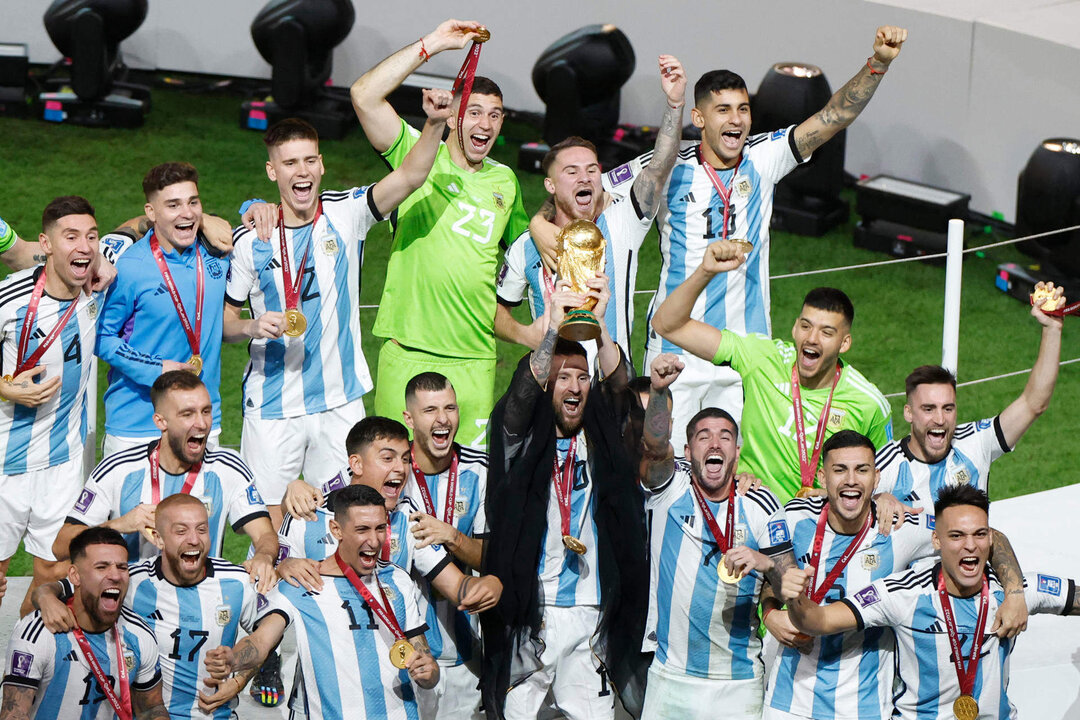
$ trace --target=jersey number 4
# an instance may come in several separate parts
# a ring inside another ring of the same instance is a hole
[[[486,245],[491,239],[496,216],[494,212],[459,201],[457,206],[466,214],[452,225],[452,230],[458,234]],[[485,234],[479,235],[464,227],[468,222],[478,215]]]

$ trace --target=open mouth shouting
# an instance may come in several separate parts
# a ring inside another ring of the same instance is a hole
[[[726,459],[721,451],[710,449],[706,455],[703,467],[703,479],[711,484],[718,483],[723,480],[726,463]]]
[[[477,132],[469,135],[469,146],[474,153],[478,155],[482,155],[486,153],[493,138],[491,134]]]
[[[100,597],[99,604],[102,611],[107,614],[118,614],[120,610],[121,594],[120,588],[113,587],[102,590]]]
[[[861,504],[863,497],[863,490],[855,488],[845,488],[840,491],[838,497],[838,504],[840,508],[850,513],[854,513],[860,509]]]
[[[374,570],[378,560],[378,550],[361,549],[358,554],[360,569],[366,573]]]
[[[960,558],[959,563],[959,568],[962,575],[969,578],[979,576],[983,571],[982,564],[979,557],[972,555],[965,555]]]
[[[936,456],[942,454],[948,449],[949,441],[947,428],[942,427],[933,427],[926,430],[926,447]]]
[[[743,138],[743,131],[736,129],[730,129],[721,133],[721,141],[728,150],[736,151],[740,148]]]
[[[594,205],[594,200],[595,194],[592,185],[579,185],[575,191],[574,198],[574,204],[577,210],[584,216],[591,216]]]
[[[382,488],[382,495],[388,502],[388,507],[396,505],[399,498],[404,479],[403,477],[397,475],[385,478]]]
[[[184,570],[189,572],[197,570],[201,566],[203,558],[202,550],[196,549],[186,551],[180,554],[180,564]]]
[[[292,192],[298,206],[305,207],[311,203],[314,197],[314,183],[309,180],[299,182],[295,183],[291,186]]]
[[[173,226],[174,231],[172,240],[176,243],[185,247],[195,241],[197,230],[197,224],[194,220],[177,222]]]
[[[450,448],[452,441],[451,428],[448,426],[437,426],[432,428],[431,435],[433,448],[439,451],[444,451]]]
[[[91,263],[91,257],[78,257],[73,259],[70,263],[71,270],[73,277],[79,280],[85,280],[88,274]]]
[[[803,346],[800,350],[798,358],[799,365],[805,374],[813,374],[818,369],[822,354],[821,350],[817,348],[808,346]]]

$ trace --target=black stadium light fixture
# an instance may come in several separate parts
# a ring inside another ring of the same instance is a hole
[[[51,41],[70,63],[70,77],[49,77],[44,84],[49,91],[39,95],[44,120],[105,127],[140,127],[150,107],[150,91],[148,87],[125,82],[127,70],[119,50],[120,43],[135,32],[147,18],[148,0],[54,0],[44,14],[44,24]],[[56,67],[63,68],[67,63],[61,63]]]
[[[287,117],[299,117],[311,123],[323,138],[340,139],[356,124],[347,89],[326,87],[332,72],[333,49],[347,38],[355,21],[355,11],[351,0],[272,0],[257,14],[251,25],[251,35],[260,54],[272,67],[270,99],[247,102],[241,106],[240,127],[262,131],[278,120]]]
[[[1015,231],[1017,238],[1080,225],[1080,138],[1052,138],[1043,141],[1033,152],[1018,177]],[[1011,262],[999,266],[996,282],[1000,289],[1026,301],[1033,281],[1051,280],[1068,288],[1080,284],[1080,229],[1016,244],[1018,248],[1038,261],[1040,267],[1033,272]]]
[[[819,236],[849,218],[849,204],[839,197],[845,183],[844,168],[846,131],[842,131],[813,153],[811,161],[796,168],[776,186],[771,227],[799,234]],[[767,72],[752,100],[752,133],[761,133],[799,124],[825,106],[832,94],[828,81],[819,67],[807,63],[783,62],[774,64]]]
[[[595,24],[583,27],[564,36],[545,49],[532,68],[532,80],[534,88],[546,107],[543,123],[543,139],[548,147],[572,135],[578,135],[592,142],[597,146],[601,164],[606,168],[631,159],[641,152],[641,146],[618,137],[621,88],[633,74],[636,59],[628,37],[612,24]],[[524,169],[539,170],[539,159],[548,148],[543,145],[532,143],[522,147],[519,163]]]

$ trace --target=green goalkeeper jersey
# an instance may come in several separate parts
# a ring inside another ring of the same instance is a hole
[[[754,473],[785,503],[795,495],[801,484],[791,388],[792,369],[796,358],[796,348],[790,343],[754,333],[745,337],[725,330],[713,362],[718,365],[726,362],[741,375],[745,399],[740,430],[742,442],[738,471]],[[878,450],[893,438],[889,404],[877,388],[850,365],[843,364],[842,374],[836,386],[825,432],[825,439],[841,429],[851,429],[866,435]],[[807,456],[811,459],[820,416],[829,395],[830,387],[818,389],[800,388],[804,414]]]
[[[523,206],[519,184],[511,169],[487,157],[478,172],[468,172],[455,165],[444,142],[425,183],[398,206],[394,223],[394,236],[384,287],[373,331],[376,336],[395,339],[404,346],[448,357],[495,359],[494,318],[496,307],[495,283],[501,240],[508,244],[529,226]],[[402,120],[399,137],[382,155],[392,168],[398,167],[421,134]]]

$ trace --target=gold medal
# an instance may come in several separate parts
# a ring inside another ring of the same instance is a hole
[[[962,695],[953,702],[953,712],[956,720],[976,720],[979,714],[979,707],[977,701],[970,695]]]
[[[562,542],[567,549],[579,555],[583,555],[586,551],[586,546],[578,539],[570,535],[563,535]]]
[[[305,332],[307,325],[305,316],[298,309],[292,308],[285,311],[286,328],[284,334],[291,337],[297,337],[301,335]]]
[[[807,487],[803,486],[797,491],[795,495],[796,498],[804,498],[811,497],[815,496],[815,489],[812,487]]]
[[[477,30],[477,36],[474,40],[474,42],[483,43],[489,40],[491,36],[490,31],[486,27],[482,27],[478,32]]]
[[[407,661],[415,652],[414,646],[407,640],[403,638],[396,641],[391,647],[389,653],[390,661],[393,666],[399,669],[405,669]]]
[[[200,375],[203,369],[203,361],[200,355],[196,354],[190,357],[187,361],[187,365],[191,366],[191,371],[198,375]]]
[[[723,558],[722,555],[719,559],[717,567],[717,572],[720,580],[726,584],[736,584],[745,576],[742,574],[737,575],[728,570]]]

